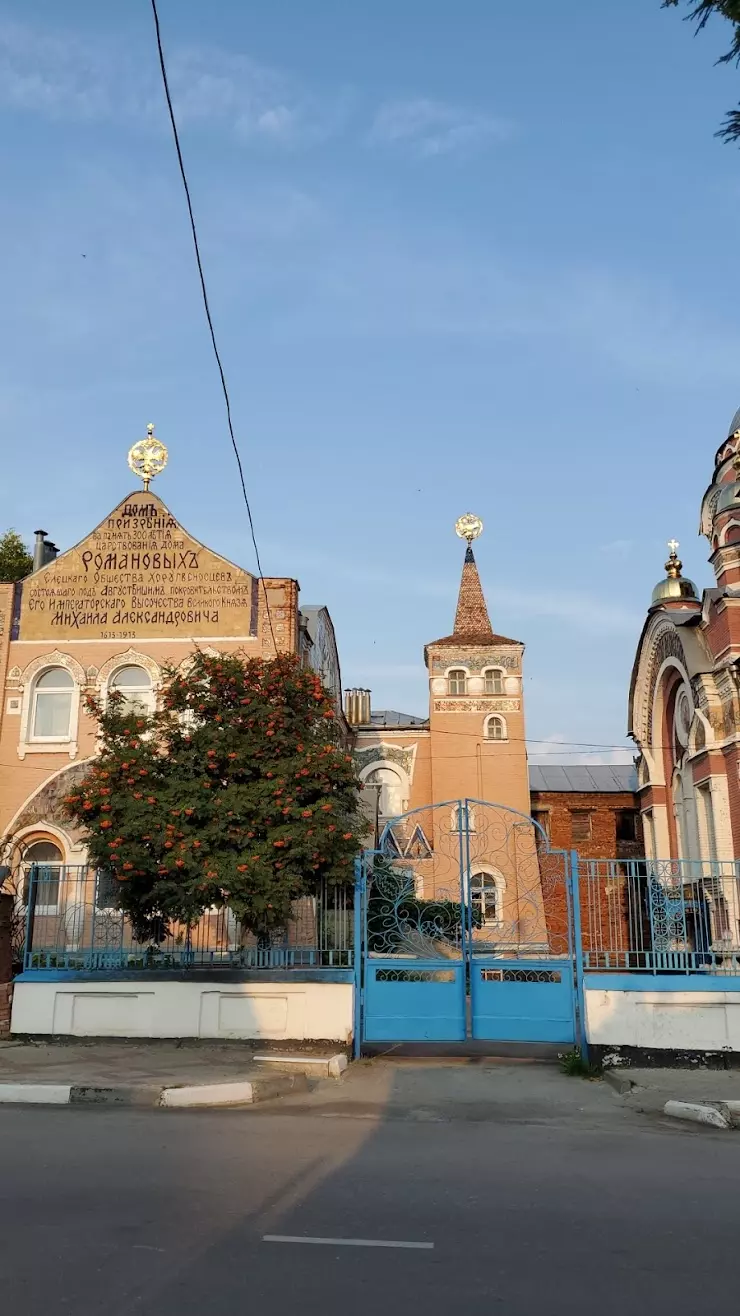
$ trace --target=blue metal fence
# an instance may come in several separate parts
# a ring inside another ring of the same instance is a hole
[[[242,936],[238,921],[228,908],[212,908],[193,926],[173,924],[163,942],[143,944],[135,940],[127,917],[115,907],[117,885],[106,874],[86,866],[50,865],[31,868],[18,898],[26,912],[26,935],[22,962],[25,970],[139,971],[196,968],[253,969],[352,968],[360,908],[351,888],[324,886],[316,896],[296,901],[292,922],[262,941]],[[581,901],[573,949],[578,973],[612,971],[659,974],[714,974],[740,977],[740,861],[704,861],[577,859],[577,893]],[[548,926],[557,922],[544,899]]]
[[[584,969],[663,973],[740,975],[740,862],[715,860],[696,861],[591,859],[579,861]]]
[[[23,959],[24,970],[115,971],[178,971],[190,968],[280,970],[353,967],[353,889],[325,884],[317,895],[295,901],[291,923],[258,941],[254,936],[243,936],[237,917],[226,907],[212,908],[195,925],[172,924],[162,942],[139,943],[134,937],[128,918],[116,905],[116,884],[107,873],[86,866],[42,865],[31,867],[19,896],[26,910],[26,932]]]

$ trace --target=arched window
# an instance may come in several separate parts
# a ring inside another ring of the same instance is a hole
[[[491,741],[506,741],[508,737],[506,721],[500,714],[491,714],[485,719],[484,728],[484,739]]]
[[[484,689],[486,694],[493,695],[504,695],[504,673],[502,669],[498,668],[489,668],[484,673]]]
[[[450,832],[458,833],[465,830],[465,809],[463,805],[456,805],[452,811]],[[476,829],[476,813],[474,808],[468,804],[467,809],[467,831],[473,833]]]
[[[31,729],[30,739],[34,741],[52,741],[69,740],[73,698],[75,684],[72,675],[63,667],[53,667],[47,669],[36,678],[33,685],[30,725]]]
[[[378,797],[378,815],[384,819],[398,817],[404,810],[403,791],[403,786],[400,775],[390,767],[378,767],[371,771],[364,779],[365,787],[369,788],[371,797],[377,793]]]
[[[448,685],[448,693],[451,695],[463,695],[466,693],[467,679],[467,672],[463,669],[453,669],[449,671],[447,679]]]
[[[151,679],[148,673],[143,667],[136,665],[129,665],[117,669],[110,679],[109,691],[118,691],[123,697],[118,703],[118,709],[123,714],[137,713],[148,714],[154,710],[154,695]]]
[[[62,852],[56,844],[48,841],[31,842],[23,854],[23,904],[28,905],[31,874],[33,869],[35,873],[34,888],[34,903],[36,913],[55,911],[58,905],[61,869],[63,861]]]
[[[503,883],[501,879],[492,873],[484,872],[477,872],[472,875],[470,886],[471,901],[474,911],[478,914],[479,926],[488,926],[501,924],[503,920]]]

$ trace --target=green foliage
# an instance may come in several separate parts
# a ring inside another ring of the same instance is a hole
[[[229,905],[245,930],[263,936],[288,922],[293,901],[325,882],[351,882],[357,845],[359,783],[351,756],[340,745],[332,702],[315,672],[301,668],[296,658],[282,655],[272,661],[233,655],[209,656],[199,652],[187,670],[167,670],[158,711],[148,717],[125,706],[120,695],[111,695],[107,709],[93,699],[88,702],[101,732],[101,751],[81,785],[65,802],[68,816],[86,829],[91,862],[109,870],[120,883],[118,905],[128,914],[138,940],[163,941],[173,920],[195,923],[207,907]]]
[[[462,934],[463,908],[461,903],[448,899],[423,899],[415,894],[413,871],[396,865],[389,859],[378,857],[374,862],[368,898],[367,921],[369,951],[389,951],[397,928],[399,942],[407,938],[410,931],[427,941],[442,940],[455,943],[460,941]],[[472,926],[476,929],[482,925],[481,910],[473,905],[471,912]]]
[[[600,1078],[601,1074],[600,1067],[583,1057],[580,1048],[576,1047],[570,1051],[559,1054],[558,1058],[561,1070],[566,1076],[588,1079]]]
[[[10,528],[0,538],[0,582],[7,583],[19,581],[29,574],[33,565],[33,556],[27,549],[21,538],[15,530]]]
[[[689,12],[684,15],[685,20],[694,22],[696,34],[704,29],[711,17],[716,16],[724,18],[733,25],[732,41],[729,50],[719,57],[718,63],[731,63],[740,64],[740,0],[686,0]],[[735,141],[740,139],[740,109],[728,112],[722,127],[715,134],[726,141]],[[679,7],[685,0],[662,0],[663,7]]]

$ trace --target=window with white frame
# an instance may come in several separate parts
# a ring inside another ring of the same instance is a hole
[[[64,667],[51,667],[39,674],[33,683],[30,716],[30,740],[35,741],[62,741],[71,739],[71,726],[75,685],[72,675]]]
[[[478,915],[477,922],[479,926],[490,926],[500,924],[503,920],[502,886],[500,880],[495,875],[488,872],[478,872],[472,874],[470,886],[471,901],[474,910]]]
[[[508,737],[506,721],[500,714],[491,714],[485,719],[484,728],[484,739],[490,741],[506,741]]]
[[[451,695],[465,695],[467,687],[467,672],[463,669],[453,669],[449,671],[447,678],[448,692]]]
[[[490,668],[485,670],[484,675],[484,690],[486,694],[493,695],[504,695],[504,673],[502,669],[498,668]]]
[[[122,697],[118,702],[118,711],[125,715],[132,713],[148,714],[154,711],[154,694],[151,678],[146,670],[139,665],[127,665],[116,670],[109,681],[108,692],[117,691]]]
[[[455,805],[452,811],[451,818],[451,832],[458,833],[462,831],[474,832],[476,829],[476,818],[475,809],[469,805],[467,807],[467,829],[466,826],[466,810],[464,805]]]

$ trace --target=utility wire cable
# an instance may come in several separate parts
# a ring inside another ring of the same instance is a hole
[[[233,426],[229,393],[223,366],[217,343],[209,302],[196,225],[190,191],[182,153],[169,85],[156,0],[151,0],[160,70],[182,183],[184,189],[204,308],[213,350],[217,365],[225,404],[227,424],[237,464],[259,576],[263,590],[270,633],[276,654],[278,650],[255,530],[242,464]]]

